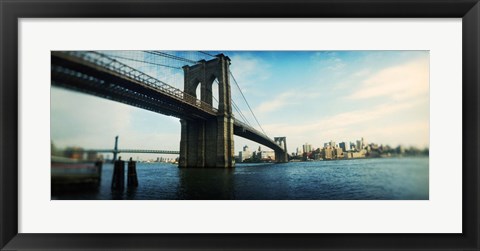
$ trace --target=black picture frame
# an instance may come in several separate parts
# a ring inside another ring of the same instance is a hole
[[[0,90],[1,96],[0,129],[0,250],[67,250],[71,249],[82,250],[183,250],[188,249],[219,250],[262,250],[267,249],[304,250],[368,250],[372,249],[391,250],[480,250],[479,193],[479,165],[478,151],[479,116],[480,22],[480,7],[479,0],[301,0],[242,0],[221,1],[217,0],[145,0],[141,1],[129,0],[116,1],[70,0],[61,1],[57,0],[0,0],[1,33],[0,48],[1,65],[0,70],[1,81]],[[462,18],[463,68],[462,94],[463,138],[462,173],[463,179],[462,192],[463,234],[457,234],[23,234],[18,232],[18,118],[18,27],[17,22],[19,18],[58,18],[125,18],[174,17],[178,18],[199,17],[241,17],[248,18],[297,17],[326,18],[330,17],[381,18]]]

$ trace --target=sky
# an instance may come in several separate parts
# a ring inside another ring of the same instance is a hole
[[[429,51],[227,51],[223,53],[231,59],[230,69],[238,83],[239,87],[231,80],[233,100],[250,124],[263,131],[270,137],[286,136],[288,152],[295,152],[297,147],[301,149],[306,142],[316,148],[332,140],[336,142],[353,142],[363,137],[366,142],[394,146],[401,145],[423,148],[429,146]],[[119,135],[119,148],[144,149],[179,150],[180,126],[179,119],[155,113],[120,103],[56,87],[51,87],[51,138],[56,147],[77,146],[90,149],[95,148],[108,149],[113,148],[115,136]],[[165,68],[158,64],[170,65],[175,60],[149,57],[137,52],[106,52],[112,55],[138,60],[124,60],[134,67],[177,88],[183,89],[183,73],[181,69]],[[247,144],[251,150],[257,150],[260,144],[235,136],[235,151],[236,155]],[[121,154],[125,158],[155,159],[159,156],[174,158],[174,155]],[[242,92],[254,114],[254,118],[242,97]],[[185,57],[186,53],[167,52]],[[157,65],[141,63],[143,61],[156,62]],[[235,118],[241,118],[238,111],[234,111]],[[206,54],[202,54],[207,60],[211,58]],[[177,62],[177,67],[187,63]],[[255,118],[260,122],[261,128],[257,125]],[[218,52],[206,52],[213,55]]]

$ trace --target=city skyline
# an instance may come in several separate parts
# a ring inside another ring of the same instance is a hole
[[[232,61],[231,69],[250,105],[263,129],[269,137],[282,136],[287,137],[288,152],[292,152],[306,142],[319,142],[317,147],[327,141],[346,142],[364,137],[371,142],[393,146],[401,145],[422,148],[429,147],[429,51],[336,51],[314,52],[238,52],[224,52]],[[51,96],[51,139],[57,147],[76,146],[87,148],[113,148],[114,137],[120,135],[119,148],[178,150],[180,138],[180,124],[178,119],[155,113],[112,101],[52,87]],[[235,136],[235,155],[246,145],[252,146],[258,144],[239,137]],[[242,113],[246,115],[250,123],[255,121],[245,105],[238,104]],[[232,87],[232,96],[236,101],[240,94]],[[145,156],[143,154],[123,155],[127,157]]]

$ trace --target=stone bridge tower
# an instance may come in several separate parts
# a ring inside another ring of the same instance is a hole
[[[283,148],[284,151],[275,151],[275,156],[276,162],[281,163],[288,162],[288,153],[287,148],[286,137],[274,137],[274,141]]]
[[[219,98],[218,110],[216,118],[207,120],[181,120],[181,133],[180,150],[179,167],[208,167],[229,168],[234,167],[234,152],[233,127],[234,119],[232,114],[231,95],[231,88],[229,78],[229,72],[230,58],[220,53],[216,58],[208,61],[203,60],[199,61],[197,65],[183,67],[184,73],[184,92],[188,94],[196,97],[196,91],[199,84],[200,86],[200,100],[212,106],[213,102],[212,87],[216,78],[218,81]]]

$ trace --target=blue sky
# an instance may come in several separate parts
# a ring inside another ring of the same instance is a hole
[[[305,143],[318,147],[331,140],[338,142],[354,141],[363,137],[366,141],[381,144],[429,147],[429,51],[256,51],[223,52],[231,58],[231,70],[262,127],[269,137],[286,136],[290,153]],[[51,96],[51,137],[56,146],[62,147],[75,145],[87,148],[112,148],[115,135],[120,135],[120,148],[131,148],[178,150],[180,137],[180,124],[177,118],[170,117],[92,96],[52,87]],[[130,62],[145,72],[183,90],[183,72],[176,69],[160,69],[161,67]],[[232,98],[252,125],[257,125],[232,80]],[[259,144],[235,136],[235,152],[240,151],[242,146],[247,145],[252,149],[257,149]],[[150,155],[138,155],[142,158],[157,158]]]

